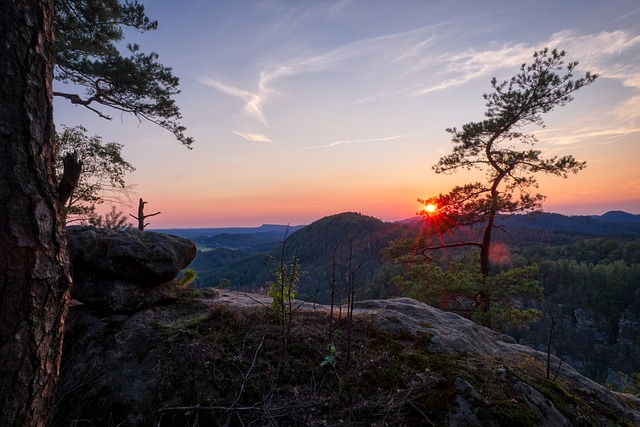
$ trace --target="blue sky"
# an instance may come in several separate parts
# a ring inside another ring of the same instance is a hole
[[[137,194],[149,202],[149,209],[164,212],[153,220],[153,227],[249,226],[264,223],[303,224],[341,211],[357,211],[390,221],[412,216],[419,207],[415,199],[447,191],[453,186],[483,178],[477,174],[435,175],[430,167],[452,148],[446,128],[483,119],[484,107],[482,94],[490,90],[490,78],[509,79],[534,51],[545,46],[567,50],[568,59],[581,61],[577,74],[589,70],[602,75],[594,84],[575,94],[575,102],[545,116],[546,129],[533,129],[540,141],[537,147],[547,155],[571,154],[588,162],[588,169],[567,180],[542,178],[540,191],[548,196],[545,210],[569,214],[600,214],[615,208],[640,214],[640,175],[637,171],[640,154],[640,3],[636,1],[403,1],[200,1],[178,2],[144,0],[148,15],[159,22],[159,29],[150,33],[128,35],[146,51],[158,52],[162,63],[172,67],[181,80],[182,93],[177,97],[189,134],[196,139],[193,150],[184,149],[163,130],[123,115],[108,123],[62,100],[55,100],[56,123],[69,125],[84,124],[91,134],[125,144],[124,157],[138,169],[128,177]]]

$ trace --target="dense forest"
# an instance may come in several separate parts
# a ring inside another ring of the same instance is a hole
[[[526,303],[540,312],[540,319],[522,328],[511,328],[506,331],[522,342],[545,352],[550,342],[552,352],[593,379],[621,388],[631,385],[630,375],[640,372],[640,217],[622,212],[611,212],[599,217],[571,217],[555,214],[501,218],[495,234],[495,245],[502,258],[492,269],[502,271],[525,266],[537,266],[535,280],[542,286],[543,300],[528,299]],[[345,213],[326,217],[292,232],[284,228],[251,234],[223,233],[193,238],[201,248],[190,267],[198,272],[194,287],[227,287],[231,289],[264,292],[281,254],[282,244],[286,236],[286,258],[296,254],[302,268],[297,294],[298,299],[328,304],[335,286],[335,303],[345,303],[349,277],[356,284],[356,299],[365,299],[413,296],[438,307],[438,301],[423,296],[429,294],[397,284],[408,278],[410,266],[396,257],[389,256],[389,246],[398,242],[410,242],[426,232],[437,234],[437,229],[420,217],[397,223],[386,223],[374,218],[356,213]],[[443,251],[424,260],[411,261],[446,266],[456,262],[467,262],[473,250]],[[456,240],[459,236],[436,236],[440,239]],[[549,333],[553,329],[552,339],[549,343]],[[475,233],[472,229],[460,233]]]
[[[538,278],[544,289],[543,319],[526,330],[514,334],[523,342],[543,350],[546,345],[552,322],[557,322],[555,339],[552,346],[555,352],[584,373],[597,381],[619,386],[624,385],[625,381],[620,382],[618,371],[628,374],[640,372],[640,237],[630,239],[599,237],[556,246],[537,245],[519,248],[517,262],[537,263],[539,267]]]

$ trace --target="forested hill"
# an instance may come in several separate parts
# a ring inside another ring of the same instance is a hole
[[[296,231],[286,240],[284,260],[289,261],[292,256],[296,256],[302,266],[302,272],[298,294],[300,298],[322,302],[329,302],[331,291],[330,284],[334,282],[342,289],[350,270],[356,280],[361,283],[371,283],[382,266],[382,251],[392,239],[409,234],[411,227],[386,222],[369,216],[349,212],[325,217]],[[214,286],[224,283],[234,289],[248,289],[255,290],[265,286],[270,279],[269,270],[273,270],[282,256],[283,235],[278,239],[272,241],[270,246],[265,246],[264,240],[261,247],[270,249],[264,252],[256,251],[257,247],[235,250],[229,247],[200,251],[190,267],[198,272],[198,278],[194,284],[199,287]],[[223,235],[228,242],[232,236]],[[212,239],[199,239],[201,243]],[[213,238],[224,237],[220,235]]]
[[[256,290],[265,286],[270,279],[269,270],[279,258],[282,243],[288,234],[286,258],[290,258],[296,251],[302,266],[303,274],[300,287],[301,297],[327,303],[330,293],[328,287],[333,282],[335,253],[335,275],[338,282],[342,282],[351,262],[351,270],[358,269],[355,279],[367,285],[366,297],[390,297],[390,291],[376,288],[388,286],[386,272],[379,271],[383,263],[381,251],[395,238],[417,236],[418,228],[425,226],[424,217],[416,217],[392,224],[360,213],[347,212],[326,217],[306,226],[289,227],[282,225],[268,225],[252,228],[181,229],[161,230],[169,233],[192,238],[200,249],[196,258],[190,267],[198,272],[198,278],[194,284],[199,287],[218,286],[223,283],[234,289],[247,289]],[[518,215],[499,219],[499,224],[504,226],[508,233],[496,230],[495,239],[510,245],[542,245],[546,247],[571,244],[587,239],[604,237],[622,241],[640,237],[640,216],[613,210],[601,216],[567,216],[551,213],[544,213],[531,216]]]
[[[351,279],[360,291],[374,283],[383,287],[377,276],[383,265],[382,252],[392,239],[409,235],[409,229],[392,223],[385,223],[378,219],[357,213],[343,213],[323,218],[294,233],[287,243],[287,255],[297,254],[302,266],[303,272],[300,283],[301,297],[324,303],[330,302],[332,287],[334,283],[338,294],[337,302],[344,300]]]
[[[507,218],[503,218],[498,222],[508,228],[527,228],[552,232],[559,234],[572,234],[583,237],[593,236],[602,237],[606,236],[617,237],[621,237],[640,236],[640,215],[634,215],[619,211],[615,212],[611,211],[601,216],[566,216],[559,214],[549,213],[545,213],[532,216],[518,215]]]

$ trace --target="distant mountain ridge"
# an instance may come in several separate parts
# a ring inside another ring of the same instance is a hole
[[[582,216],[568,216],[556,213],[550,213],[546,212],[527,215],[499,216],[496,223],[505,226],[508,230],[518,229],[541,230],[557,233],[575,233],[584,237],[601,237],[606,236],[619,237],[626,236],[631,237],[640,235],[640,216],[621,211],[611,211],[602,215]],[[417,216],[400,221],[399,224],[412,225],[424,221],[424,217]]]
[[[636,215],[632,214],[622,211],[610,211],[600,216],[591,216],[594,218],[608,221],[617,222],[640,222],[640,215]]]
[[[553,213],[543,213],[530,216],[524,215],[516,215],[511,217],[499,219],[499,223],[508,227],[518,227],[540,229],[557,232],[574,233],[597,237],[606,236],[616,236],[620,237],[625,236],[635,236],[640,235],[640,215],[635,215],[619,211],[612,211],[599,216],[569,216]]]
[[[526,225],[531,228],[538,228],[543,225],[551,225],[555,228],[569,230],[584,229],[586,225],[594,224],[597,235],[607,234],[609,230],[624,231],[624,227],[616,227],[598,226],[594,221],[618,223],[640,223],[640,214],[632,214],[624,211],[614,210],[601,215],[569,216],[561,214],[545,212],[534,216],[536,224],[531,222],[530,216],[518,215],[502,220],[507,223],[512,222],[516,224]],[[247,235],[262,235],[257,236],[261,242],[270,237],[284,238],[285,233],[292,234],[308,225],[300,225],[292,226],[277,224],[264,224],[258,227],[223,227],[201,228],[181,228],[149,229],[149,231],[160,232],[198,240],[223,234],[232,235],[238,234]],[[412,225],[425,219],[420,216],[415,216],[406,219],[394,222],[394,224]],[[575,224],[581,224],[577,228]],[[635,227],[631,230],[635,233]]]
[[[210,237],[222,234],[256,234],[265,233],[280,234],[283,239],[287,230],[289,234],[305,226],[303,225],[299,225],[293,226],[273,224],[264,224],[258,227],[224,227],[202,228],[178,228],[156,229],[148,229],[152,231],[175,235],[188,238],[203,238]]]

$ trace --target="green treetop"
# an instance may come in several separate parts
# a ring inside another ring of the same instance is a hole
[[[56,0],[55,29],[55,79],[63,83],[83,87],[84,94],[57,91],[53,92],[54,96],[65,97],[74,104],[84,106],[107,120],[111,117],[99,108],[103,106],[135,115],[140,120],[147,120],[173,133],[178,140],[189,148],[194,140],[184,134],[186,128],[178,123],[182,116],[173,96],[178,94],[179,79],[172,74],[172,69],[159,63],[157,53],[144,54],[137,44],[127,44],[128,56],[123,56],[117,46],[124,38],[124,29],[131,29],[143,32],[157,29],[157,21],[152,21],[145,15],[144,6],[135,1],[101,0]]]

